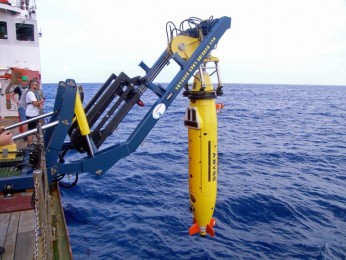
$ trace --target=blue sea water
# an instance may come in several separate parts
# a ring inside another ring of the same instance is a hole
[[[346,86],[267,85],[225,84],[224,95],[216,100],[225,104],[223,111],[218,114],[219,126],[219,157],[218,194],[214,216],[216,220],[215,237],[188,236],[188,230],[193,220],[189,209],[187,150],[187,130],[183,125],[183,119],[188,100],[180,95],[136,152],[121,160],[102,176],[96,176],[88,173],[80,174],[78,184],[72,189],[62,189],[63,205],[71,241],[74,259],[346,259]],[[124,131],[119,130],[107,139],[105,146],[113,145],[140,117],[137,113],[138,107],[127,121]],[[45,84],[44,89],[48,99],[46,110],[50,108],[55,95],[55,85]],[[87,101],[102,84],[83,84]]]

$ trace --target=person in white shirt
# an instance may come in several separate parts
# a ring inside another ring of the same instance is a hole
[[[37,91],[39,88],[40,84],[38,80],[34,78],[34,79],[30,80],[29,85],[29,89],[26,95],[27,108],[26,109],[26,119],[30,119],[38,116],[43,107],[44,101],[40,96]],[[36,129],[38,121],[39,120],[34,120],[36,121],[29,122],[28,125],[28,130],[35,129]],[[28,136],[28,144],[32,144],[32,136]]]

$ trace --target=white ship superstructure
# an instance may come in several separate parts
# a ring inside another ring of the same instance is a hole
[[[20,83],[21,76],[25,75],[30,78],[40,76],[40,61],[39,38],[39,34],[37,26],[36,13],[36,6],[35,1],[31,0],[12,1],[0,0],[0,83],[1,91],[0,100],[1,104],[0,109],[0,117],[10,117],[17,116],[17,106],[9,98],[9,94],[12,90],[12,86]]]

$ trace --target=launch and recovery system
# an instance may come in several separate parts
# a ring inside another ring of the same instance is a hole
[[[0,178],[0,192],[29,189],[33,187],[33,181],[32,172],[43,164],[38,154],[42,153],[42,143],[45,155],[45,167],[49,183],[60,179],[67,174],[92,173],[99,175],[103,174],[118,161],[136,151],[145,138],[163,115],[180,92],[191,101],[186,111],[184,122],[189,132],[189,181],[191,209],[196,223],[190,229],[190,235],[198,232],[202,235],[209,234],[214,236],[213,226],[215,222],[212,216],[214,210],[216,198],[217,168],[217,127],[215,103],[216,97],[223,94],[223,86],[220,75],[219,64],[219,59],[211,55],[223,35],[231,27],[231,18],[223,17],[216,19],[211,17],[206,20],[195,18],[186,19],[177,28],[171,21],[166,25],[168,45],[154,64],[150,67],[142,61],[139,65],[144,71],[144,76],[131,77],[122,72],[118,75],[112,74],[91,99],[85,107],[83,107],[76,81],[71,79],[59,82],[57,89],[53,111],[30,120],[47,120],[44,125],[38,124],[44,134],[41,144],[35,145],[20,153],[22,161],[5,162],[11,167],[15,167],[19,174],[15,176]],[[116,131],[127,116],[131,115],[131,109],[145,106],[142,100],[143,94],[150,95],[152,101],[145,114],[125,140],[120,142],[103,145],[107,139],[118,140]],[[153,82],[165,67],[173,61],[177,64],[177,72],[166,86]],[[14,136],[14,141],[23,138],[29,135],[36,134],[38,130],[34,129]],[[66,160],[69,151],[77,151],[81,154],[80,158],[73,160]],[[217,79],[217,86],[213,87],[210,77],[215,74]],[[29,122],[25,121],[5,128],[9,130]],[[211,184],[202,187],[205,180]],[[194,78],[193,85],[189,84],[190,78]],[[200,217],[196,215],[207,215],[207,217]]]

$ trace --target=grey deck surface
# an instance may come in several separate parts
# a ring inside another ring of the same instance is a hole
[[[32,259],[34,250],[34,210],[27,210],[25,211],[20,211],[0,214],[0,246],[5,247],[5,251],[1,259]]]

